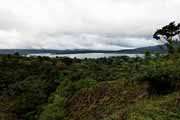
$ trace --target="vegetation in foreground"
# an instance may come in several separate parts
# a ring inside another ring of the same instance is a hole
[[[157,54],[153,56],[147,51],[144,58],[130,58],[125,56],[117,57],[94,59],[82,59],[36,57],[23,57],[18,55],[8,55],[0,56],[0,119],[3,120],[179,120],[180,118],[180,68],[180,56],[178,47],[170,47],[171,41],[168,45],[170,51],[165,55],[161,55]]]
[[[145,58],[114,57],[110,58],[90,59],[86,59],[82,60],[78,59],[62,58],[56,58],[52,59],[45,57],[35,57],[5,56],[0,56],[0,119],[5,120],[113,120],[117,120],[121,119],[128,120],[152,120],[156,119],[159,120],[163,119],[172,120],[180,119],[179,92],[180,80],[179,82],[180,74],[180,54],[174,54],[163,56],[156,55],[155,57],[151,57],[147,54]]]

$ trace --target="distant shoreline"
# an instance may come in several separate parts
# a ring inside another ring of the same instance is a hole
[[[97,53],[101,53],[118,54],[144,54],[145,51],[148,51],[152,53],[166,53],[167,51],[167,49],[165,45],[159,45],[155,46],[152,46],[139,48],[133,49],[116,50],[95,50],[83,49],[61,50],[45,49],[0,49],[0,54],[13,54],[17,53],[21,55],[34,54],[54,54],[58,55],[65,54],[80,54]]]
[[[28,54],[23,56],[30,57],[39,57],[37,56],[44,57],[48,57],[52,58],[59,57],[64,57],[73,58],[71,59],[75,58],[82,59],[88,58],[92,59],[90,58],[94,59],[101,58],[118,57],[126,56],[131,57],[144,57],[144,54],[126,54],[118,53],[120,54],[116,53],[84,53],[68,54],[56,54],[45,53],[41,54]]]

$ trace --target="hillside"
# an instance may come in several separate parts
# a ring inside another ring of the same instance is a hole
[[[25,57],[14,55],[6,55],[0,56],[0,119],[5,120],[113,120],[156,120],[154,119],[163,120],[180,120],[180,107],[179,92],[180,84],[179,80],[180,72],[179,70],[180,66],[180,55],[175,53],[171,55],[150,57],[149,55],[144,58],[114,57],[110,58],[88,59],[53,58],[43,57],[34,58],[32,57]]]

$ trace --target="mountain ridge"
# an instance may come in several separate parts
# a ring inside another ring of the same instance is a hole
[[[152,52],[153,53],[157,52],[161,53],[165,53],[167,50],[167,48],[165,44],[164,45],[160,45],[145,47],[138,48],[132,49],[116,50],[98,50],[82,49],[69,49],[65,50],[49,49],[0,49],[0,54],[12,54],[19,53],[20,55],[33,54],[40,54],[44,53],[57,54],[72,54],[89,53],[111,53],[132,54],[142,54],[146,51]]]

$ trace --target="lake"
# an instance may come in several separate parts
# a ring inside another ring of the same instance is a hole
[[[135,57],[139,56],[137,57],[142,57],[145,55],[143,54],[127,54],[113,53],[85,53],[71,54],[54,54],[46,53],[43,53],[39,54],[30,54],[26,55],[27,57],[34,56],[42,56],[42,57],[44,56],[53,58],[56,57],[62,57],[77,58],[81,59],[88,58],[92,58],[97,59],[95,58],[100,58],[107,57],[105,58],[111,57],[124,56]]]

